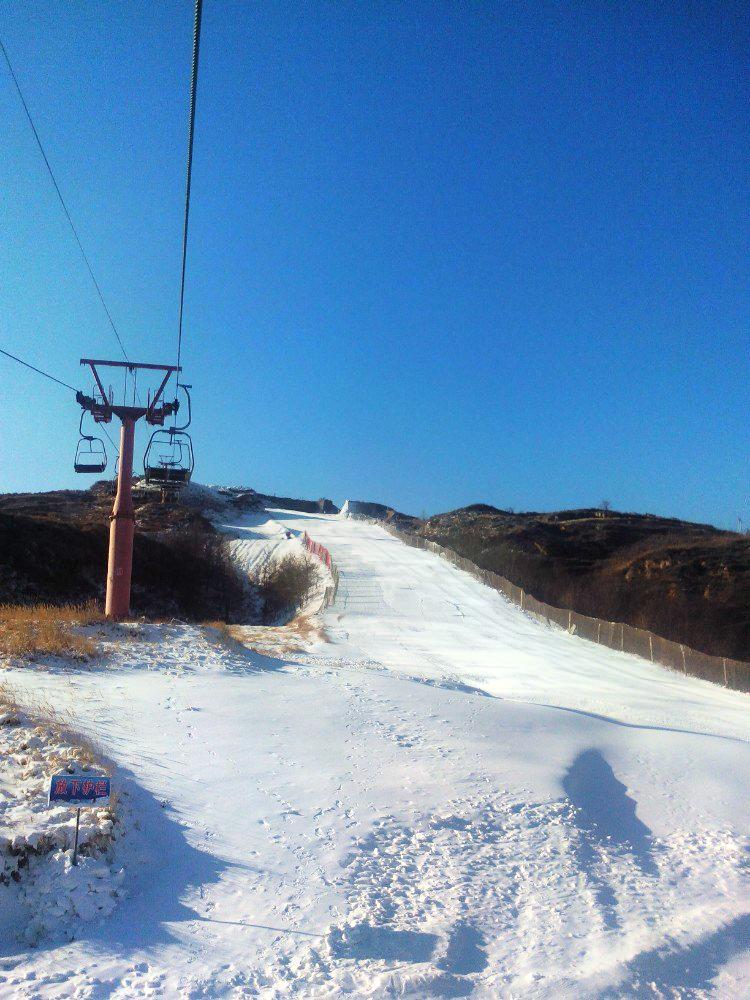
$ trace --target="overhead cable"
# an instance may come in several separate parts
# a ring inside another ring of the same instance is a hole
[[[116,454],[119,456],[119,450],[113,439],[108,432],[106,428],[103,424],[100,424],[100,427],[114,449]]]
[[[37,373],[66,388],[70,389],[75,392],[77,391],[74,387],[42,370],[29,363],[5,350],[0,347],[0,353]]]
[[[1,348],[0,353],[35,372],[66,388],[77,391],[74,387],[62,381]],[[108,439],[118,455],[119,455],[119,449],[105,427],[102,424],[101,429]]]
[[[52,182],[89,274],[105,312],[110,325],[125,359],[129,360],[121,338],[112,317],[70,214],[44,148],[25,99],[15,72],[11,63],[6,48],[0,38],[0,49],[4,57],[30,126]]]
[[[195,113],[196,103],[202,7],[202,0],[196,0],[195,5],[190,94],[187,167],[182,253],[177,358],[177,367],[180,367],[186,265],[188,230],[190,201]]]

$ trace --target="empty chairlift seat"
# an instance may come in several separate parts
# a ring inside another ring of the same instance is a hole
[[[157,485],[164,489],[178,489],[190,482],[194,464],[192,442],[189,435],[184,430],[168,429],[161,429],[153,432],[144,456],[144,476],[147,484]]]
[[[74,461],[74,469],[76,473],[100,474],[106,470],[108,460],[103,440],[95,436],[83,434],[82,427],[84,413],[82,413],[79,428],[80,439],[77,446]]]

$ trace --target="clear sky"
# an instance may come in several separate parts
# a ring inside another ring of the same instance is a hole
[[[607,498],[616,509],[672,514],[735,528],[739,514],[750,527],[748,436],[748,15],[733,3],[253,3],[205,0],[197,117],[183,359],[194,393],[195,479],[299,496],[374,499],[420,515],[479,501],[525,510],[588,506]],[[174,362],[176,338],[192,13],[191,0],[115,3],[6,0],[0,9],[0,31],[126,348],[135,360]],[[77,362],[82,355],[118,356],[117,345],[73,241],[4,65],[0,66],[0,345],[78,386],[89,387]],[[90,483],[72,471],[79,412],[72,394],[0,357],[0,491],[59,488]]]

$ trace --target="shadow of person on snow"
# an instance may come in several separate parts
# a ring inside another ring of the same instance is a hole
[[[580,834],[575,849],[578,864],[590,883],[602,912],[605,925],[610,929],[615,929],[620,925],[616,910],[617,899],[613,888],[602,876],[598,870],[601,860],[599,849],[619,848],[630,853],[636,864],[645,875],[657,876],[658,869],[653,858],[653,848],[650,829],[636,816],[636,803],[627,794],[626,788],[615,776],[610,765],[598,750],[591,748],[580,753],[566,772],[562,782],[564,792],[575,809],[572,819]]]
[[[636,803],[627,793],[626,787],[616,778],[611,767],[599,750],[591,748],[579,754],[564,776],[562,784],[569,801],[576,807],[575,820],[577,827],[588,840],[606,847],[617,846],[631,853],[636,864],[646,875],[658,875],[658,869],[653,858],[652,831],[636,816]]]

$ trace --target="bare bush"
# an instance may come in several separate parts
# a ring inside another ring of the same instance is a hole
[[[282,615],[290,616],[305,604],[318,582],[318,567],[310,560],[297,557],[293,555],[288,555],[280,561],[268,564],[261,573],[258,585],[263,604],[265,621],[277,621]]]
[[[221,618],[227,622],[242,620],[247,602],[246,584],[232,560],[223,537],[214,531],[199,525],[170,532],[157,541],[153,540],[139,546],[143,539],[136,538],[136,563],[139,573],[134,572],[133,591],[133,604],[142,604],[147,593],[157,591],[165,596],[161,603],[160,613],[175,612],[197,620]]]

